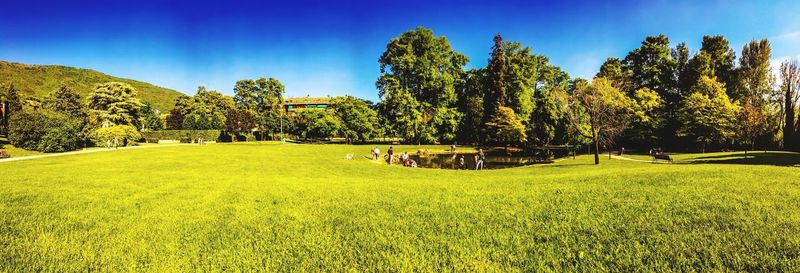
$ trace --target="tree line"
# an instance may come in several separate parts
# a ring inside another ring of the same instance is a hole
[[[10,143],[17,147],[46,152],[65,152],[89,146],[102,146],[112,142],[118,142],[122,145],[133,145],[142,139],[141,132],[164,130],[222,130],[226,141],[237,141],[251,137],[259,140],[280,138],[281,128],[285,133],[304,139],[316,139],[343,137],[350,143],[357,141],[365,141],[381,135],[377,112],[371,102],[350,96],[334,97],[328,109],[300,111],[295,115],[286,115],[283,105],[284,85],[274,78],[260,78],[256,80],[239,80],[234,87],[234,96],[228,96],[201,86],[193,96],[181,96],[176,99],[174,108],[168,113],[162,113],[147,102],[139,100],[136,89],[125,83],[111,82],[97,85],[85,99],[65,85],[54,91],[42,100],[21,99],[13,85],[9,84],[0,87],[0,104],[2,111],[0,133],[7,135]]]
[[[796,112],[800,74],[796,60],[783,61],[777,74],[770,70],[771,46],[767,39],[751,41],[743,47],[739,59],[723,35],[704,36],[701,48],[692,54],[685,43],[679,43],[673,48],[665,35],[650,36],[623,58],[608,57],[593,79],[570,78],[562,69],[549,63],[549,59],[516,42],[504,41],[501,35],[495,36],[486,68],[464,70],[468,57],[453,49],[445,37],[436,37],[430,29],[419,27],[392,39],[379,60],[381,73],[376,83],[381,101],[377,106],[392,135],[397,135],[411,143],[459,142],[486,145],[513,145],[530,148],[558,144],[589,144],[597,151],[614,145],[641,148],[661,147],[672,150],[701,151],[708,149],[798,149],[800,137]]]
[[[451,47],[446,37],[435,36],[432,30],[418,27],[390,40],[378,61],[380,74],[375,84],[381,101],[375,103],[349,96],[333,98],[328,109],[302,110],[288,116],[284,108],[284,85],[275,78],[246,79],[235,82],[233,97],[200,86],[195,95],[179,97],[170,113],[162,113],[137,98],[135,89],[125,83],[98,84],[86,101],[64,86],[42,100],[20,100],[13,86],[7,85],[0,94],[4,111],[0,123],[12,142],[24,148],[54,151],[95,143],[111,137],[132,140],[143,130],[223,130],[232,142],[251,135],[259,139],[277,139],[287,134],[304,139],[342,137],[351,142],[386,136],[399,138],[406,143],[456,143],[513,146],[530,149],[555,145],[589,145],[597,157],[600,150],[623,146],[646,149],[656,147],[673,150],[694,151],[729,149],[800,149],[800,122],[797,117],[800,81],[800,67],[797,60],[785,60],[776,71],[770,71],[771,47],[768,40],[754,40],[744,45],[738,58],[726,39],[721,35],[704,36],[701,47],[694,53],[682,42],[672,48],[666,35],[647,36],[640,46],[621,58],[609,57],[592,79],[573,78],[543,55],[518,42],[504,40],[499,34],[494,37],[486,67],[465,70],[469,58]],[[65,148],[48,148],[53,139],[74,139],[67,136],[79,136]]]

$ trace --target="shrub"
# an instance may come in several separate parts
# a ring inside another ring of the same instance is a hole
[[[76,150],[80,148],[82,143],[82,123],[80,119],[57,113],[46,111],[23,111],[17,113],[10,118],[9,131],[9,140],[11,144],[17,147],[29,150],[36,150],[44,152],[62,152]]]
[[[10,143],[16,147],[29,150],[36,150],[38,147],[38,143],[46,131],[46,117],[40,113],[32,111],[23,111],[12,114],[9,120],[9,125],[8,138]]]
[[[81,148],[82,140],[81,134],[82,128],[81,120],[62,115],[54,115],[47,118],[46,123],[46,131],[38,143],[37,147],[39,151],[48,153],[53,152],[63,152],[76,150]]]
[[[135,127],[127,125],[116,125],[111,127],[103,128],[99,128],[92,131],[91,136],[92,141],[98,146],[104,146],[108,142],[112,142],[116,137],[122,146],[132,146],[136,145],[136,141],[142,138],[142,135],[137,131]]]

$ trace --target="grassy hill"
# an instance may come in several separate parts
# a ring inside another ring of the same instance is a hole
[[[43,98],[64,83],[82,96],[86,98],[96,84],[114,81],[127,83],[134,87],[138,92],[140,100],[151,102],[157,109],[164,111],[170,111],[174,105],[174,100],[182,94],[177,91],[134,80],[115,77],[94,70],[54,65],[30,65],[0,61],[0,83],[12,83],[23,96],[33,96],[39,98]]]

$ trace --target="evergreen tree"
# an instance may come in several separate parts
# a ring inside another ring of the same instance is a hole
[[[499,107],[503,106],[503,102],[505,101],[506,89],[504,75],[506,65],[506,61],[504,47],[502,37],[499,33],[494,38],[494,46],[492,47],[491,58],[489,59],[487,68],[489,79],[489,83],[487,91],[484,98],[484,120],[488,122],[489,120],[494,119]]]
[[[93,92],[88,98],[88,108],[90,115],[90,123],[98,127],[108,125],[130,125],[139,128],[138,123],[139,111],[143,105],[141,101],[137,98],[137,91],[129,84],[117,82],[110,82],[102,84],[96,86]]]
[[[22,111],[22,103],[18,94],[13,84],[8,83],[5,87],[0,90],[0,109],[2,112],[0,118],[2,122],[2,132],[0,133],[8,134],[9,130],[9,125],[11,117],[16,113]]]
[[[783,97],[784,105],[783,140],[784,148],[792,150],[798,148],[796,144],[796,103],[798,99],[798,88],[800,88],[800,66],[796,60],[788,60],[781,63],[780,68],[781,84],[781,88],[784,92]]]
[[[52,111],[57,112],[76,118],[81,118],[85,115],[80,95],[74,92],[65,85],[63,85],[47,97],[45,101],[45,108]]]

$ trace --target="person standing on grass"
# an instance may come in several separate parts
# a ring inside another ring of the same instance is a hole
[[[392,146],[390,146],[387,152],[389,159],[388,158],[388,163],[390,166],[393,162],[393,153],[394,151]]]
[[[482,170],[484,166],[485,156],[485,155],[482,149],[479,149],[479,151],[477,155],[476,156],[477,160],[476,162],[476,166],[475,170]]]
[[[106,144],[107,149],[109,149],[110,151],[111,147],[111,140],[109,139],[107,139]]]
[[[114,143],[114,148],[117,149],[118,149],[119,145],[118,137],[117,139],[115,136],[114,140],[113,145]]]
[[[403,166],[408,166],[409,164],[409,156],[407,152],[403,152],[405,153],[401,156]]]
[[[379,160],[380,158],[380,151],[379,147],[375,147],[374,151],[375,153],[375,160]]]
[[[459,158],[458,167],[459,171],[461,169],[466,169],[465,160],[463,155],[462,154]]]

